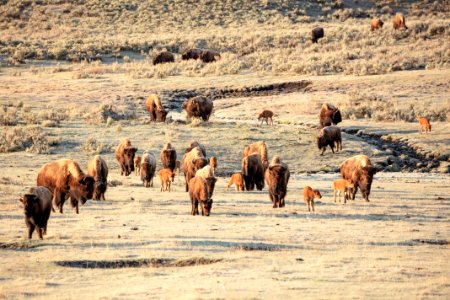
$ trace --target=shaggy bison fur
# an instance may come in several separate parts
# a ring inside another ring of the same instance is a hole
[[[182,104],[182,108],[186,111],[189,118],[202,118],[204,122],[205,121],[208,121],[213,110],[213,101],[210,99],[204,96],[197,96],[190,99]]]
[[[373,18],[371,22],[371,31],[374,31],[382,28],[384,23],[380,18]]]
[[[245,148],[243,153],[243,157],[245,157],[253,153],[255,153],[259,154],[261,160],[264,168],[264,172],[267,169],[268,165],[268,152],[266,143],[264,141],[260,141],[249,145]]]
[[[203,154],[201,148],[197,146],[197,147],[193,148],[190,152],[184,154],[182,161],[183,169],[185,175],[186,185],[186,192],[190,191],[189,190],[189,180],[196,176],[195,175],[197,171],[198,170],[202,168],[208,164],[208,160],[207,159]]]
[[[161,151],[160,155],[160,159],[163,166],[163,168],[169,168],[172,172],[174,171],[176,167],[176,163],[177,153],[175,149],[173,149],[170,143],[167,143],[163,148]]]
[[[407,25],[406,27],[405,19],[404,15],[400,13],[398,13],[394,16],[393,21],[393,27],[395,30],[405,28],[403,29],[408,29]]]
[[[144,187],[153,187],[153,178],[155,174],[156,170],[156,160],[153,154],[146,151],[143,154],[140,167],[140,174]]]
[[[311,33],[311,40],[313,43],[317,43],[319,39],[324,37],[324,29],[321,27],[317,27],[313,29]]]
[[[199,203],[201,208],[203,216],[209,216],[212,206],[213,201],[210,196],[210,194],[208,190],[208,186],[207,182],[204,178],[197,176],[194,177],[189,180],[189,194],[191,201],[192,208],[190,213],[193,215],[199,214],[198,207]]]
[[[134,170],[134,161],[135,153],[137,152],[137,148],[131,147],[131,143],[129,139],[125,137],[117,147],[115,151],[115,156],[119,164],[121,171],[121,175],[129,176]]]
[[[167,51],[163,51],[156,55],[153,59],[153,65],[164,63],[174,62],[175,60],[173,53]]]
[[[242,172],[246,189],[247,191],[254,190],[255,186],[258,190],[262,190],[264,187],[264,169],[259,153],[254,153],[247,156],[242,159]]]
[[[335,126],[327,126],[323,128],[322,128],[317,138],[317,142],[318,148],[322,151],[320,155],[322,156],[323,155],[325,151],[327,146],[330,146],[331,149],[334,154],[334,148],[336,144],[336,152],[343,149],[342,148],[342,144],[341,131],[339,127]]]
[[[39,186],[30,188],[27,193],[20,198],[20,202],[23,204],[25,217],[25,223],[28,229],[28,238],[31,239],[33,233],[36,227],[40,239],[43,239],[43,235],[45,235],[47,230],[47,226],[48,220],[50,216],[52,208],[52,195],[49,189],[45,187]]]
[[[145,104],[146,109],[149,114],[150,118],[150,121],[155,122],[163,122],[163,124],[166,120],[166,117],[168,113],[163,107],[159,98],[156,94],[152,94],[146,99]]]
[[[215,62],[216,60],[220,59],[220,53],[216,52],[217,51],[207,50],[203,50],[201,54],[200,55],[200,59],[205,63]]]
[[[351,195],[351,199],[354,200],[356,192],[360,187],[362,196],[369,203],[369,197],[374,174],[376,173],[376,168],[372,164],[368,157],[364,155],[357,155],[350,158],[343,162],[340,167],[340,171],[342,178],[347,180],[354,185]]]
[[[106,162],[100,155],[96,155],[93,159],[89,161],[88,166],[88,175],[92,176],[95,180],[94,187],[93,200],[106,200],[104,195],[106,191],[107,187],[108,166]]]
[[[182,55],[182,60],[187,60],[192,59],[196,60],[199,59],[203,51],[203,50],[195,48],[185,51]]]
[[[341,113],[340,112],[339,108],[333,106],[332,104],[328,103],[324,103],[321,108],[320,112],[319,113],[320,127],[322,128],[326,126],[335,125],[336,125],[342,121]]]
[[[265,181],[267,182],[269,191],[269,196],[273,204],[273,208],[281,207],[285,207],[285,198],[287,191],[287,185],[289,181],[290,175],[289,169],[286,164],[279,161],[280,162],[269,166],[265,173]]]

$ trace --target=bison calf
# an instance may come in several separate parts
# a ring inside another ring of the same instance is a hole
[[[163,168],[165,169],[160,170],[159,174],[161,185],[161,191],[167,191],[167,189],[170,193],[171,182],[173,182],[175,176],[171,169],[167,168]]]
[[[418,119],[419,123],[419,133],[426,132],[424,133],[431,132],[431,125],[429,121],[426,117],[420,117],[419,115]]]
[[[311,207],[313,212],[315,211],[314,208],[314,199],[321,199],[322,197],[319,190],[314,190],[310,187],[309,186],[305,186],[303,192],[304,200],[307,205],[308,209],[308,211],[311,211]]]
[[[235,190],[238,191],[244,191],[244,179],[242,175],[242,173],[236,173],[232,175],[230,180],[227,186],[226,191],[228,191],[230,186],[235,185]]]
[[[393,26],[394,30],[400,29],[403,28],[407,30],[409,28],[406,26],[404,14],[398,13],[394,16],[393,21]]]
[[[334,201],[336,204],[336,194],[338,194],[339,200],[340,203],[341,201],[341,194],[345,195],[344,196],[344,203],[345,205],[347,199],[349,199],[350,194],[354,187],[354,184],[347,180],[343,179],[338,179],[333,181],[333,189]]]
[[[40,239],[43,239],[43,237],[46,233],[47,227],[47,223],[51,213],[52,207],[52,195],[49,189],[45,187],[31,187],[29,191],[20,198],[20,202],[24,205],[25,222],[28,229],[28,238],[31,239],[34,231],[36,227]]]
[[[192,216],[193,215],[199,214],[198,205],[200,204],[203,216],[209,216],[212,206],[213,201],[210,197],[210,193],[208,191],[207,181],[203,178],[199,176],[196,176],[189,181],[189,193],[192,207],[191,212]]]
[[[373,20],[372,18],[371,25],[371,31],[377,30],[382,28],[384,23],[380,18],[374,18]]]
[[[271,125],[273,125],[273,121],[272,116],[273,118],[273,112],[269,110],[263,110],[263,112],[259,114],[258,119],[259,120],[261,120],[261,124],[263,124],[263,121],[266,121],[267,126],[268,124],[268,119],[270,119],[271,123]]]
[[[134,159],[134,163],[135,175],[139,175],[140,168],[141,158],[140,156],[136,155]]]

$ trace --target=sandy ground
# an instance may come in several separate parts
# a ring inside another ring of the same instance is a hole
[[[0,298],[150,298],[215,299],[272,298],[447,298],[450,293],[450,206],[450,178],[448,174],[376,173],[369,204],[359,197],[345,205],[332,202],[332,182],[339,174],[307,174],[311,172],[334,170],[345,158],[363,152],[375,162],[384,158],[384,153],[354,136],[344,135],[344,150],[340,153],[321,157],[313,142],[316,133],[317,104],[331,96],[344,97],[345,93],[330,88],[334,86],[355,90],[371,85],[382,93],[401,83],[405,87],[404,94],[413,99],[424,94],[423,89],[414,89],[413,84],[420,77],[429,88],[427,101],[446,104],[449,92],[437,83],[448,82],[448,70],[399,73],[368,77],[314,77],[312,92],[248,99],[217,100],[215,114],[210,125],[144,125],[145,112],[141,112],[138,120],[122,123],[122,132],[102,124],[88,124],[81,118],[62,122],[59,128],[44,128],[50,137],[61,137],[61,142],[48,155],[19,152],[0,154],[0,220]],[[153,89],[173,87],[186,88],[210,86],[242,86],[271,81],[292,81],[300,78],[260,78],[244,75],[233,78],[175,78],[151,81],[131,81],[120,75],[108,74],[98,79],[75,80],[65,72],[34,75],[25,70],[20,77],[13,77],[7,68],[2,77],[1,104],[20,100],[38,112],[48,105],[91,110],[107,99],[116,99],[117,95],[144,96]],[[22,210],[17,199],[35,180],[38,169],[46,162],[65,157],[76,159],[84,169],[93,153],[83,152],[83,144],[89,136],[106,145],[104,155],[110,167],[109,181],[115,184],[107,189],[106,202],[88,201],[76,216],[67,202],[64,215],[54,213],[49,221],[48,234],[43,241],[27,240]],[[110,149],[125,135],[142,151],[148,149],[157,155],[164,142],[171,141],[180,154],[190,140],[197,139],[206,145],[208,154],[219,156],[219,179],[215,192],[211,217],[189,216],[190,206],[182,175],[177,177],[172,193],[160,192],[158,178],[153,188],[144,188],[137,176],[121,177]],[[267,192],[225,192],[227,179],[224,175],[240,169],[241,152],[245,145],[261,139],[268,141],[270,156],[280,154],[289,165],[293,174],[288,186],[287,207],[273,210]],[[419,136],[413,123],[388,123],[345,120],[341,126],[361,126],[368,130],[404,134],[430,147],[449,147],[448,124],[436,122],[433,135]],[[57,265],[64,261],[89,261],[98,267],[103,261],[153,259],[196,260],[193,266],[121,268],[77,268]],[[258,110],[275,103],[280,123],[272,127],[258,125],[255,119]],[[308,213],[300,193],[306,184],[321,190],[323,198],[316,202],[316,213]],[[201,258],[219,260],[209,264],[202,264]],[[172,112],[174,118],[183,117]]]

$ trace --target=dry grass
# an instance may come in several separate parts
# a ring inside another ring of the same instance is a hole
[[[21,126],[19,127],[2,127],[0,135],[0,153],[21,151],[25,151],[35,153],[46,154],[50,153],[49,149],[49,145],[46,133],[39,127],[29,126],[25,127]]]

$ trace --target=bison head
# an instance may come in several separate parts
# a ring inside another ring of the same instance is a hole
[[[209,200],[203,201],[201,202],[202,214],[202,215],[207,216],[209,216],[212,208],[213,200],[211,199],[207,199]]]
[[[269,166],[269,174],[273,181],[276,184],[270,187],[268,187],[274,189],[274,193],[276,194],[285,193],[286,191],[286,183],[285,181],[287,169],[284,166],[280,165]]]
[[[358,185],[361,190],[362,195],[364,199],[368,202],[369,202],[369,197],[374,174],[376,173],[376,169],[372,166],[368,166],[359,171],[360,172]]]
[[[95,179],[91,176],[86,176],[86,175],[76,179],[74,183],[70,184],[70,196],[75,200],[79,201],[83,204],[89,199],[93,198]]]
[[[166,119],[166,117],[168,113],[166,110],[162,109],[158,109],[156,112],[156,119],[158,122],[162,122],[165,123]]]
[[[333,124],[337,125],[338,123],[342,122],[342,117],[339,109],[337,108],[336,107],[333,111],[332,120]]]
[[[126,147],[124,150],[124,156],[123,154],[124,159],[124,163],[126,168],[126,172],[125,175],[127,176],[136,169],[134,169],[134,156],[138,149],[133,147]]]
[[[317,145],[319,149],[321,149],[327,146],[328,146],[329,142],[328,138],[326,136],[322,135],[321,135],[317,137]]]
[[[38,203],[39,199],[36,195],[32,194],[25,194],[24,196],[20,198],[20,202],[22,203],[24,207],[24,211],[25,215],[29,217],[33,215],[35,213],[37,206],[38,208]]]
[[[321,199],[322,198],[321,194],[319,190],[313,190],[314,197],[317,199]]]

